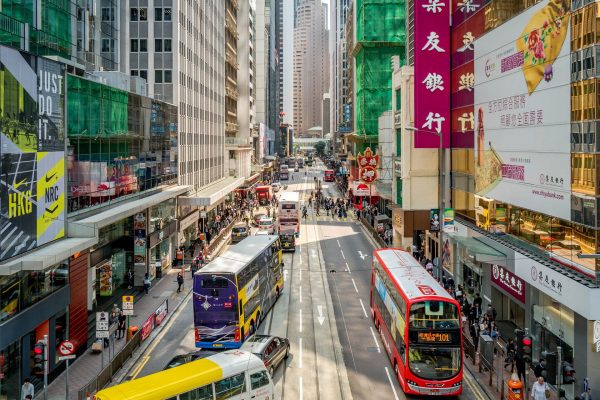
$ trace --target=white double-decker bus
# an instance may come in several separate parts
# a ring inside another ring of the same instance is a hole
[[[299,198],[299,192],[284,192],[279,199],[278,215],[279,225],[279,231],[290,231],[293,227],[297,237],[299,233],[301,214]]]

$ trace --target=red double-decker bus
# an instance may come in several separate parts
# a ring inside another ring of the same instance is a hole
[[[455,396],[462,394],[463,356],[460,310],[458,302],[407,252],[396,249],[379,249],[374,252],[371,285],[371,309],[372,315],[403,391],[408,394],[443,396]]]
[[[335,172],[336,171],[327,169],[327,170],[324,171],[324,181],[327,182],[333,182],[335,179]]]

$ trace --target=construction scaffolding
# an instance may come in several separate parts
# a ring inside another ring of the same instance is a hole
[[[353,55],[355,59],[355,91],[356,95],[355,112],[355,136],[357,145],[356,152],[362,152],[368,145],[375,149],[378,139],[378,118],[384,112],[392,109],[392,56],[399,56],[401,65],[405,64],[406,54],[406,0],[356,0],[356,44],[353,50]]]

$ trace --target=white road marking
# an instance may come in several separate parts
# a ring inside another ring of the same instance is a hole
[[[354,278],[352,278],[352,282],[355,290],[356,292],[357,294],[358,292],[358,291]]]
[[[381,353],[381,350],[379,344],[375,335],[375,333],[372,327],[370,327],[370,330],[372,334],[372,336],[376,345],[378,353]]]
[[[302,357],[303,351],[302,338],[299,338],[299,367],[300,369],[303,368],[303,364]]]
[[[363,303],[361,298],[359,298],[360,303],[364,314],[366,318],[369,318]]]
[[[393,382],[391,378],[388,367],[386,366],[385,368],[387,376],[391,386],[394,396],[395,400],[399,400],[397,393],[394,386]]]
[[[299,269],[299,280],[302,281],[302,269]]]
[[[303,330],[302,325],[302,309],[300,309],[299,312],[299,331],[301,334]]]
[[[350,275],[351,273],[351,271],[349,266],[347,262],[345,263],[346,267],[346,271],[347,270]]]
[[[318,314],[318,321],[321,326],[322,326],[325,319],[324,315],[323,317],[323,313],[322,306],[320,305],[317,306]]]
[[[302,400],[303,400],[303,380],[301,375],[299,378],[299,399]]]
[[[341,247],[339,240],[336,240],[339,248],[340,247]]]
[[[302,286],[299,286],[299,303],[302,303]]]
[[[345,256],[342,250],[340,250],[340,251],[342,255],[343,259],[345,259]]]

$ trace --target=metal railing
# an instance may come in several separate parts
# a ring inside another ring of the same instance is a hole
[[[78,400],[87,400],[92,395],[103,388],[109,383],[111,382],[114,375],[132,355],[135,349],[139,347],[141,343],[141,331],[137,331],[127,343],[100,372],[98,375],[85,385],[78,391]]]

